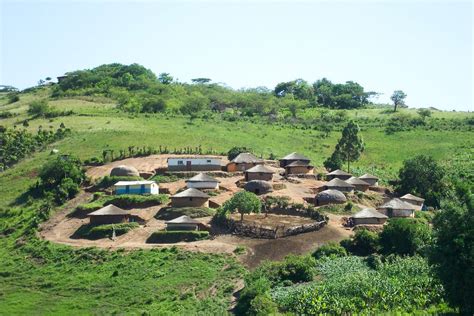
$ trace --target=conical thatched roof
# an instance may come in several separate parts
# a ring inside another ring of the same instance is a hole
[[[118,207],[112,204],[110,204],[97,210],[88,214],[88,216],[98,216],[117,215],[127,215],[130,213],[129,212]]]
[[[358,178],[363,180],[365,179],[369,179],[378,180],[379,178],[373,175],[367,173],[363,175]]]
[[[185,181],[186,182],[219,182],[219,181],[215,179],[204,173],[200,173],[195,176]]]
[[[189,216],[184,215],[182,216],[181,216],[172,220],[166,221],[165,220],[165,224],[200,224],[200,222],[196,220],[189,217]]]
[[[138,171],[135,167],[123,165],[122,165],[115,167],[111,170],[110,175],[111,176],[136,176],[136,177],[140,176],[139,172]]]
[[[186,190],[172,196],[172,198],[184,198],[189,197],[203,198],[207,198],[211,197],[207,194],[194,188],[188,188]]]
[[[310,159],[305,156],[301,154],[299,154],[295,152],[292,153],[280,159],[281,160],[293,160],[310,161]]]
[[[232,162],[237,163],[259,163],[263,161],[250,153],[241,153],[233,159]]]
[[[288,167],[312,167],[309,163],[309,161],[306,161],[299,160],[295,161],[285,166]]]
[[[338,169],[336,170],[335,170],[327,174],[328,175],[332,176],[333,175],[335,176],[339,175],[346,176],[350,176],[352,175],[339,169]]]
[[[412,201],[424,202],[425,200],[425,199],[415,196],[411,194],[406,194],[399,199],[401,199],[414,200]]]
[[[268,193],[273,191],[273,187],[272,186],[269,182],[261,180],[253,180],[248,182],[244,185],[244,190],[251,192],[255,192],[257,188],[259,192],[259,194],[261,194]]]
[[[345,181],[338,178],[334,178],[325,184],[325,186],[329,188],[332,187],[341,187],[350,188],[354,188],[354,186],[353,185],[348,183]]]
[[[387,218],[389,217],[376,211],[375,209],[371,208],[366,208],[357,213],[352,216],[354,218]]]
[[[398,198],[395,198],[378,207],[380,209],[386,209],[384,208],[391,209],[397,209],[408,210],[412,210],[416,209],[416,206],[413,205]]]
[[[370,184],[356,177],[352,177],[344,181],[347,183],[354,185],[363,185],[370,186]]]
[[[321,203],[321,202],[325,204],[338,203],[345,203],[347,200],[346,196],[341,192],[337,190],[328,189],[320,192],[316,195],[316,199]]]
[[[269,173],[273,174],[274,172],[273,170],[263,165],[257,165],[245,171],[247,173]]]

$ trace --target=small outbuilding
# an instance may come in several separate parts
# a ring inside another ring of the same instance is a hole
[[[288,165],[294,162],[299,161],[304,162],[309,165],[310,161],[310,159],[304,156],[295,152],[292,153],[284,157],[279,160],[280,166],[280,167],[284,168]]]
[[[376,211],[375,209],[371,208],[366,208],[352,216],[352,220],[355,226],[356,225],[382,225],[387,221],[388,217],[388,216],[385,215]]]
[[[168,171],[220,171],[222,167],[221,166],[221,157],[211,156],[193,156],[187,157],[181,156],[183,157],[171,157],[167,159]]]
[[[373,175],[367,173],[363,175],[358,178],[360,179],[368,183],[369,183],[370,186],[377,186],[379,178]]]
[[[398,198],[395,198],[385,203],[377,208],[379,212],[388,216],[389,217],[414,217],[415,211],[417,207],[413,205]]]
[[[110,176],[129,177],[138,177],[140,176],[139,172],[136,168],[132,166],[121,165],[111,169],[110,174]]]
[[[362,191],[364,192],[368,190],[370,186],[370,184],[356,177],[352,177],[347,180],[344,181],[354,186],[356,191]]]
[[[314,173],[314,166],[313,166],[308,163],[310,162],[297,160],[290,163],[285,166],[285,175],[307,174]]]
[[[174,207],[209,207],[209,200],[210,196],[207,194],[194,188],[189,188],[185,190],[172,196],[171,197],[171,205]]]
[[[165,222],[166,226],[166,230],[171,231],[178,231],[176,230],[182,231],[180,230],[192,231],[199,230],[199,228],[202,224],[202,223],[185,215],[184,215],[177,218]]]
[[[337,179],[346,180],[352,177],[352,175],[339,169],[338,169],[331,172],[326,175],[327,180]]]
[[[137,194],[141,195],[146,194],[150,194],[154,195],[159,194],[159,189],[158,185],[155,181],[147,180],[141,180],[139,181],[121,181],[117,182],[114,186],[114,190],[116,195],[127,194]]]
[[[250,153],[241,153],[237,156],[227,164],[227,171],[230,172],[245,171],[257,165],[261,165],[265,162],[261,159],[257,158],[257,157]]]
[[[316,206],[321,206],[331,204],[343,204],[347,202],[347,198],[341,191],[329,189],[320,192],[317,194],[314,201]]]
[[[129,222],[130,216],[130,212],[122,209],[114,205],[110,204],[108,205],[88,214],[90,224],[98,225],[99,224],[109,224],[124,223]]]
[[[424,207],[423,206],[425,199],[415,196],[411,194],[406,194],[400,198],[401,200],[409,203],[415,206],[416,208],[416,210],[420,210]]]
[[[272,181],[273,176],[274,172],[273,170],[269,168],[264,165],[257,165],[245,171],[245,181],[259,180],[268,181]]]
[[[208,175],[204,173],[199,173],[199,174],[185,181],[188,188],[205,189],[219,189],[219,181]]]
[[[249,192],[251,192],[257,195],[269,193],[273,191],[273,188],[271,183],[266,181],[260,180],[251,180],[244,185],[244,189]]]
[[[328,189],[337,190],[343,192],[351,192],[353,191],[355,187],[353,185],[346,182],[338,178],[334,178],[325,184],[323,187],[326,191]]]

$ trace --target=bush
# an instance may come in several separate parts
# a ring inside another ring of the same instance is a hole
[[[415,218],[422,220],[423,220],[427,223],[432,223],[433,219],[434,219],[435,213],[432,211],[415,211]]]
[[[78,231],[74,234],[79,237],[90,239],[99,239],[109,237],[111,237],[115,228],[116,237],[124,234],[135,228],[139,227],[139,224],[135,222],[131,222],[129,223],[110,224],[100,225],[92,225],[90,224],[81,226]]]
[[[250,148],[244,147],[233,147],[228,151],[227,156],[229,160],[230,161],[234,159],[236,157],[241,153],[251,152],[252,151]]]
[[[346,249],[339,245],[333,242],[331,242],[324,245],[323,245],[314,251],[312,255],[315,259],[319,259],[323,257],[340,257],[347,256],[347,254]]]
[[[314,258],[310,256],[300,256],[290,255],[280,262],[264,262],[255,272],[256,277],[264,277],[270,281],[274,285],[280,284],[281,285],[298,283],[303,282],[308,282],[313,280],[316,262]]]
[[[265,293],[266,294],[259,294],[252,299],[250,303],[250,306],[246,314],[248,315],[263,316],[272,315],[276,313],[277,311],[277,306],[275,302],[273,302],[269,294]]]
[[[158,231],[153,233],[148,239],[146,243],[170,243],[185,242],[189,242],[207,239],[209,238],[209,231]]]
[[[156,218],[162,220],[170,220],[184,215],[188,216],[192,218],[198,218],[212,216],[216,213],[213,209],[202,207],[186,207],[180,208],[166,207],[168,208],[163,208],[156,214]]]
[[[14,103],[20,100],[19,94],[15,92],[12,92],[7,95],[8,99],[8,104]]]
[[[379,237],[377,233],[370,231],[366,229],[361,229],[356,231],[355,235],[350,240],[342,242],[341,244],[346,250],[355,255],[360,256],[366,256],[371,254],[376,253],[380,250]]]
[[[252,279],[245,279],[245,286],[242,290],[239,297],[235,310],[236,315],[246,315],[251,310],[251,306],[252,302],[257,296],[266,295],[270,292],[270,281],[264,277]],[[256,308],[259,302],[254,302],[254,311]]]
[[[29,104],[28,113],[29,114],[35,116],[45,116],[49,111],[50,113],[51,109],[48,104],[48,102],[45,98],[41,100],[37,100],[33,101]]]
[[[391,218],[380,234],[380,243],[383,253],[386,254],[411,255],[424,253],[431,240],[431,229],[425,222],[418,219],[404,218]]]
[[[122,208],[141,207],[146,207],[164,204],[169,200],[168,196],[164,194],[152,195],[140,195],[122,194],[124,195],[119,195],[108,197],[106,202],[104,202],[104,206],[111,204]]]

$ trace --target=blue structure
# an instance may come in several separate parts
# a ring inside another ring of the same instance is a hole
[[[159,189],[158,184],[154,181],[119,181],[114,185],[115,193],[116,195],[127,194],[136,194],[140,195],[145,194],[159,194]]]

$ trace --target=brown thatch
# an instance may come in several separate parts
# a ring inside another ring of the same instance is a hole
[[[194,188],[188,188],[186,190],[172,196],[172,198],[192,198],[196,197],[197,198],[207,198],[211,197],[207,194]]]
[[[336,204],[342,204],[346,202],[347,200],[346,196],[341,192],[337,190],[333,190],[330,189],[319,192],[316,196],[315,201],[315,205],[321,206],[319,205]]]
[[[273,187],[272,186],[269,182],[261,180],[253,180],[248,182],[244,185],[244,189],[247,191],[252,192],[256,194],[265,194],[273,191]]]
[[[137,169],[131,166],[121,165],[116,167],[115,166],[112,170],[111,169],[110,176],[127,176],[136,177],[140,176],[140,175]]]

